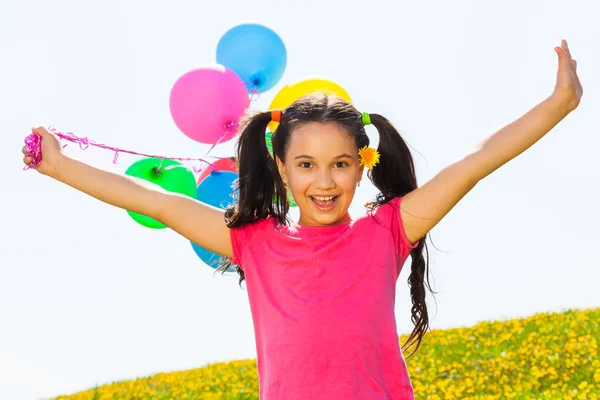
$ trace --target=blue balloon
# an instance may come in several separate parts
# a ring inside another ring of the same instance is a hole
[[[262,93],[267,91],[274,87],[281,79],[285,70],[287,62],[287,51],[281,38],[271,29],[257,23],[247,23],[233,27],[222,36],[217,46],[216,58],[218,63],[235,72],[247,85],[250,93],[253,88]]]
[[[220,255],[210,251],[195,244],[195,243],[191,242],[193,250],[200,259],[211,268],[216,269],[219,265],[218,261],[221,257]],[[233,272],[233,273],[237,272],[237,265],[232,264],[227,272],[229,273]]]
[[[201,181],[197,188],[196,199],[212,206],[224,209],[229,205],[234,204],[234,200],[232,197],[234,181],[238,178],[238,174],[231,171],[223,171],[213,170],[206,178]]]
[[[212,206],[224,209],[228,206],[237,202],[232,197],[234,181],[238,178],[238,174],[230,171],[212,171],[206,178],[201,181],[197,188],[197,193],[196,198],[200,201]],[[192,242],[191,242],[193,250],[202,261],[214,269],[218,266],[217,262],[221,257],[220,255],[203,248]],[[237,266],[233,265],[229,272],[236,272]]]

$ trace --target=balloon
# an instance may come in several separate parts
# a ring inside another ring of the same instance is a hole
[[[194,198],[196,195],[196,184],[193,172],[179,161],[156,158],[146,158],[138,161],[129,166],[125,173],[127,175],[143,179],[158,185],[168,191],[182,194]],[[158,229],[167,228],[164,224],[150,217],[127,210],[127,212],[135,221],[144,226],[149,228]]]
[[[290,207],[297,207],[297,204],[296,204],[291,192],[292,191],[287,191],[288,202]]]
[[[237,173],[229,171],[211,171],[209,175],[198,185],[196,193],[196,199],[214,207],[219,207],[223,209],[232,204],[234,204],[234,200],[231,196],[234,190],[233,187],[234,182],[238,177]]]
[[[229,171],[233,172],[238,173],[237,166],[237,162],[235,161],[235,157],[230,157],[228,158],[223,158],[216,161],[212,162],[212,166],[208,165],[203,169],[197,179],[198,185],[210,174],[213,169],[219,171]]]
[[[272,132],[267,130],[265,138],[267,147],[270,154],[273,157],[272,139]]]
[[[351,99],[346,90],[336,83],[326,79],[318,78],[309,78],[287,85],[281,89],[273,99],[269,108],[270,110],[279,109],[285,109],[298,99],[308,94],[316,92],[322,92],[329,95],[335,95],[351,103]],[[268,127],[272,132],[277,128],[278,124],[277,122],[270,122]]]
[[[265,138],[268,150],[272,157],[273,157],[272,141],[271,143],[273,133],[267,130]],[[290,191],[287,191],[287,196],[290,207],[297,207],[297,205]]]
[[[210,251],[199,246],[192,242],[191,243],[192,247],[197,256],[206,264],[215,270],[218,266],[218,262],[221,257],[219,254]],[[233,264],[227,272],[236,272],[236,268]]]
[[[169,102],[171,115],[176,125],[186,136],[200,143],[209,144],[224,143],[233,138],[237,130],[230,127],[237,123],[249,105],[249,98],[246,87],[241,79],[232,71],[221,65],[214,65],[194,69],[184,74],[176,81],[171,90]]]
[[[234,181],[239,177],[237,173],[229,171],[211,171],[207,177],[198,185],[196,193],[196,199],[214,207],[225,209],[228,205],[236,203],[232,197]],[[191,242],[193,248],[195,252],[202,261],[211,267],[215,268],[218,264],[212,265],[222,257],[213,252],[199,246],[195,243]]]
[[[282,77],[287,63],[287,54],[285,46],[282,40],[274,31],[267,27],[256,23],[247,23],[233,27],[222,36],[217,46],[216,57],[217,63],[221,64],[235,72],[246,84],[249,91],[255,89],[262,93],[268,91],[278,83]]]

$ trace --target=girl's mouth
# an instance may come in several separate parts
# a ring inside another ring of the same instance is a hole
[[[322,211],[328,211],[332,210],[335,206],[338,198],[340,197],[338,196],[310,196],[311,199],[316,208]]]

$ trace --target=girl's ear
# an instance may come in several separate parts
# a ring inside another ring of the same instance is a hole
[[[281,161],[279,157],[276,157],[276,162],[278,167],[279,173],[285,185],[286,184],[287,186],[288,182],[287,177],[285,170],[285,167],[283,163]]]
[[[364,166],[360,166],[359,169],[357,176],[357,182],[359,182],[361,181],[363,176],[365,166],[364,168]]]

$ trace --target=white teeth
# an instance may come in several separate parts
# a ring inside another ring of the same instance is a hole
[[[335,196],[322,197],[318,196],[311,196],[314,198],[318,200],[324,201],[333,200]]]

